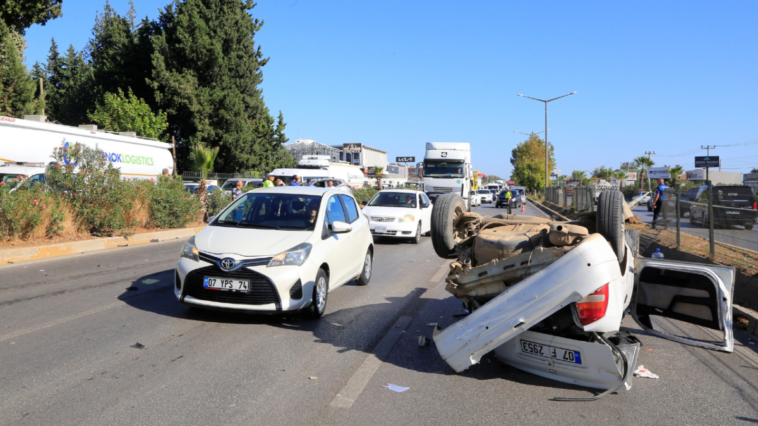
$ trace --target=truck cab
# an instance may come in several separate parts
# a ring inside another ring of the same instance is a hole
[[[470,143],[465,142],[427,142],[423,168],[423,189],[432,200],[443,193],[457,193],[463,198],[467,208],[470,212],[471,204],[471,190],[473,186]]]

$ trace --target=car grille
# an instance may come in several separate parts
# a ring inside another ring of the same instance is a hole
[[[372,229],[372,234],[380,236],[393,236],[397,234],[397,231],[389,231],[382,233],[378,233],[373,230]]]
[[[450,193],[448,192],[453,192],[453,188],[451,187],[433,187],[432,190],[436,192],[445,192]]]
[[[185,277],[184,294],[202,300],[226,303],[256,305],[275,304],[278,311],[282,309],[280,299],[275,286],[267,277],[257,272],[244,268],[229,272],[224,271],[214,265],[192,271]],[[238,278],[250,280],[250,292],[237,292],[221,290],[208,290],[203,287],[204,276],[210,276],[224,278]]]
[[[382,217],[372,216],[371,219],[372,221],[377,222],[381,222],[385,223],[394,222],[396,218],[392,217]]]

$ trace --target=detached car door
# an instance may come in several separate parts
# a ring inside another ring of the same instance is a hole
[[[667,260],[638,258],[636,262],[635,283],[635,296],[630,307],[633,318],[643,329],[654,335],[684,344],[726,352],[732,352],[734,343],[732,327],[732,303],[735,272],[733,267],[719,266]]]

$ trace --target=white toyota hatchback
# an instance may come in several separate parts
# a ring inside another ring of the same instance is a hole
[[[312,318],[320,318],[325,313],[328,292],[354,279],[358,285],[367,285],[371,277],[373,261],[373,242],[367,218],[361,212],[354,198],[342,191],[307,187],[258,188],[243,195],[210,220],[208,226],[187,241],[181,252],[175,275],[175,295],[181,303],[203,308],[266,313],[300,311]]]
[[[363,209],[370,221],[370,229],[373,236],[382,237],[409,238],[415,244],[419,243],[421,235],[431,232],[431,215],[433,206],[424,192],[413,190],[383,190],[374,195]]]

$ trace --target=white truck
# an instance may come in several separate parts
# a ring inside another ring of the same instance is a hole
[[[44,179],[45,166],[54,160],[52,156],[54,149],[65,148],[79,142],[91,148],[98,147],[104,156],[115,168],[119,168],[123,179],[146,179],[157,178],[164,168],[173,173],[173,158],[170,151],[171,145],[154,140],[132,136],[105,132],[92,125],[76,127],[24,119],[0,116],[0,163],[5,163],[0,172],[4,178],[11,179],[20,175],[24,178],[39,180]]]
[[[330,155],[304,155],[300,159],[296,168],[282,168],[276,169],[271,172],[276,178],[280,178],[288,186],[294,175],[301,177],[304,184],[309,177],[314,181],[324,179],[338,179],[343,181],[348,184],[351,188],[356,189],[362,188],[366,179],[360,167],[343,163],[332,163]]]
[[[471,189],[473,185],[472,177],[473,171],[471,161],[471,153],[470,142],[427,142],[422,175],[423,190],[430,198],[434,199],[441,194],[448,193],[456,193],[462,197],[469,212],[471,208]]]

